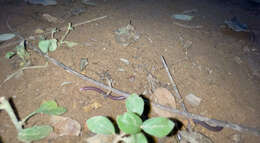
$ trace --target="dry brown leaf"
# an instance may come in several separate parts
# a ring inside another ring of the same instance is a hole
[[[151,96],[151,100],[157,103],[167,106],[171,107],[176,109],[176,104],[175,99],[174,97],[168,89],[164,88],[157,88],[153,94]],[[166,117],[172,117],[173,115],[173,114],[166,111],[160,109],[156,107],[152,107],[152,111],[153,111],[159,115],[159,116]]]
[[[55,137],[68,135],[71,136],[79,136],[81,132],[81,128],[80,124],[76,121],[71,119],[71,118],[59,116],[54,116],[54,115],[50,117],[50,121],[52,126],[54,127],[54,131],[52,136]]]

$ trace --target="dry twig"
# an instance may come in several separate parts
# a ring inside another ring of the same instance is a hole
[[[180,95],[179,91],[175,82],[174,81],[173,77],[170,72],[165,60],[163,56],[161,56],[161,59],[165,69],[168,75],[168,79],[169,78],[171,83],[173,87],[173,89],[175,92],[176,98],[177,98],[179,103],[181,104],[182,108],[182,109],[184,112],[188,112],[183,101],[182,97]],[[188,126],[186,127],[190,130],[191,130],[190,123],[189,119],[188,122]]]
[[[180,102],[183,109],[183,111],[187,112],[185,105],[184,105],[182,97],[180,95],[179,91],[175,82],[174,81],[173,77],[170,72],[167,65],[165,60],[163,56],[161,56],[161,59],[165,69],[167,73],[171,83],[173,87],[173,89],[175,92],[175,94],[174,94],[178,100],[179,104]]]
[[[20,68],[20,69],[13,73],[7,76],[7,77],[0,85],[0,87],[6,82],[21,72],[25,71],[23,70],[31,69],[46,68],[48,65],[48,63],[44,64],[46,65],[40,66],[29,66]]]

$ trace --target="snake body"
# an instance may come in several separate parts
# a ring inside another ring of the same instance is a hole
[[[82,91],[85,90],[85,91],[90,90],[95,91],[107,98],[109,98],[113,100],[123,100],[127,98],[124,96],[114,96],[110,94],[108,94],[104,91],[99,88],[90,86],[87,86],[79,89]]]

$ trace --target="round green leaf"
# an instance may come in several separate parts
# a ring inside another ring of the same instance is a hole
[[[128,138],[127,138],[125,142],[130,143],[148,143],[148,142],[146,138],[143,134],[144,133],[137,133],[139,134],[134,134],[132,135]]]
[[[170,132],[173,128],[174,127],[174,123],[170,120],[166,118],[160,117],[156,117],[158,118],[152,118],[148,120],[147,120],[143,123],[142,128],[145,132],[151,135],[158,137],[163,137],[169,134]]]
[[[87,126],[90,130],[91,131],[95,133],[107,135],[115,134],[115,129],[111,121],[107,118],[103,116],[96,116],[91,118],[86,121],[87,125]]]
[[[49,50],[49,46],[50,42],[47,40],[41,40],[38,45],[40,49],[43,53],[47,53]]]
[[[50,50],[51,51],[55,51],[57,48],[57,40],[56,39],[52,39],[48,41],[50,41],[49,51]]]
[[[40,49],[43,53],[47,53],[49,51],[55,51],[57,47],[57,40],[55,39],[51,39],[49,40],[41,40],[38,45]]]
[[[143,99],[136,94],[133,94],[129,96],[126,100],[126,107],[128,112],[131,112],[136,113],[141,116],[143,112],[144,108],[144,103]]]
[[[117,123],[120,129],[127,134],[135,134],[140,132],[141,130],[140,126],[142,125],[142,121],[141,118],[134,113],[130,112],[127,112],[122,115],[117,116]]]
[[[30,142],[42,139],[48,136],[53,130],[51,126],[45,125],[41,125],[43,126],[34,126],[31,128],[27,128],[23,130],[18,133],[18,139],[21,141],[26,142]]]
[[[58,107],[57,103],[54,101],[46,101],[48,102],[43,102],[45,103],[41,104],[40,108],[35,111],[37,113],[42,113],[52,115],[60,115],[66,112],[66,109],[62,107]]]

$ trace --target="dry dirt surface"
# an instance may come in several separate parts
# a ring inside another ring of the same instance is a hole
[[[83,5],[79,0],[58,0],[56,6],[29,5],[23,2],[1,1],[0,8],[0,33],[7,33],[11,31],[7,26],[7,21],[13,30],[26,38],[35,34],[35,30],[39,28],[48,31],[53,28],[65,27],[70,22],[74,24],[79,23],[102,16],[108,16],[101,20],[75,27],[65,39],[81,44],[72,48],[64,46],[47,54],[75,70],[80,72],[80,58],[88,58],[88,65],[82,73],[100,82],[107,84],[106,78],[111,78],[113,82],[113,87],[129,93],[135,93],[142,94],[146,91],[145,97],[149,98],[151,87],[146,77],[150,74],[156,78],[160,86],[167,88],[173,93],[172,87],[161,61],[160,56],[164,56],[173,75],[182,97],[192,93],[202,99],[200,105],[195,108],[185,101],[184,102],[189,112],[220,120],[227,121],[252,127],[260,127],[260,48],[260,14],[259,5],[253,5],[247,1],[223,0],[112,0],[95,0],[96,6]],[[86,142],[86,138],[94,135],[86,128],[85,121],[92,116],[103,115],[114,118],[125,111],[124,102],[107,99],[92,91],[79,91],[82,86],[95,86],[67,72],[61,68],[49,63],[47,68],[25,70],[23,74],[7,81],[0,88],[0,95],[11,99],[19,117],[24,117],[39,107],[42,102],[49,100],[55,100],[59,105],[69,109],[64,115],[78,121],[82,127],[81,137],[65,136],[54,139],[44,139],[37,142],[46,142],[61,143],[78,142],[82,143]],[[251,134],[239,132],[226,128],[219,132],[212,132],[198,125],[193,127],[193,129],[206,135],[216,143],[260,143],[260,138]],[[7,76],[17,71],[19,67],[15,61],[4,58],[5,53],[13,49],[18,38],[0,43],[0,82],[4,81]],[[17,143],[16,130],[5,111],[0,111],[0,143]],[[125,26],[130,23],[140,35],[140,39],[126,47],[123,46],[115,40],[114,31],[121,27]],[[250,32],[235,32],[224,25],[224,21],[235,16],[249,26]],[[171,18],[171,15],[194,9],[194,17],[191,21],[185,22]],[[28,121],[27,127],[40,124],[48,124],[48,116],[42,115],[37,115]],[[43,57],[29,49],[31,65],[43,65],[47,62]],[[58,23],[52,23],[43,18],[42,14],[48,14],[59,19]],[[84,107],[96,103],[102,104],[99,108],[86,111]],[[76,16],[70,13],[78,7],[86,11]],[[192,43],[187,49],[183,46],[188,42]],[[119,58],[128,59],[128,65]],[[59,37],[64,34],[64,31],[54,36]],[[172,137],[168,137],[164,142],[170,142]]]

